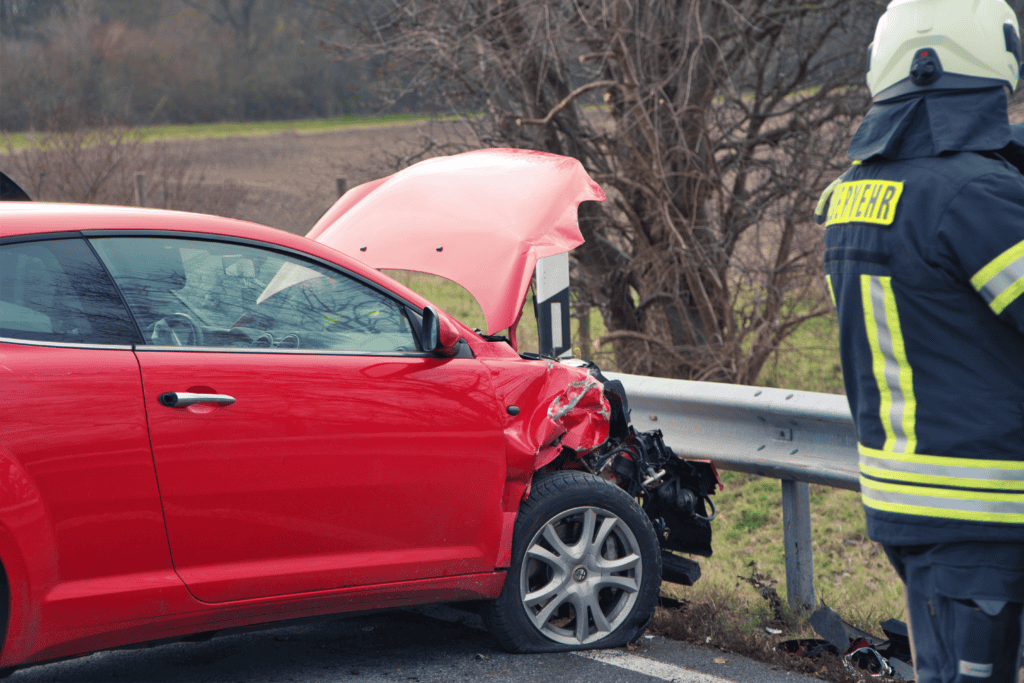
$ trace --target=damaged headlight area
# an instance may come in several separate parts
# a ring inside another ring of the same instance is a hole
[[[599,447],[576,454],[575,461],[588,471],[617,485],[639,502],[655,528],[662,551],[663,580],[690,586],[701,576],[699,563],[677,556],[675,552],[711,557],[712,521],[717,514],[711,497],[721,484],[713,464],[708,461],[683,459],[665,444],[661,430],[639,432],[631,425],[627,396],[621,381],[606,379],[597,367],[591,364],[589,374],[603,385],[603,395],[610,407],[608,419],[608,437]]]

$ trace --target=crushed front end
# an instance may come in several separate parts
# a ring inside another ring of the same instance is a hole
[[[639,432],[631,424],[627,397],[621,381],[606,379],[594,363],[571,360],[567,363],[587,370],[587,380],[573,383],[552,402],[548,412],[553,421],[571,418],[572,422],[560,442],[561,452],[543,470],[578,469],[590,472],[617,485],[639,502],[655,527],[662,550],[663,580],[690,586],[701,576],[698,562],[678,556],[676,552],[708,557],[712,555],[710,522],[716,516],[716,509],[710,497],[722,486],[716,470],[710,461],[683,459],[666,445],[661,430]],[[578,440],[579,425],[586,424],[586,434],[595,434],[594,425],[607,421],[607,438],[595,447],[592,439]]]

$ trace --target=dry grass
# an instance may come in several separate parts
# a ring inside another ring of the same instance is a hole
[[[729,594],[705,595],[701,600],[663,600],[656,613],[649,632],[658,635],[744,656],[782,670],[814,676],[833,683],[858,683],[862,680],[847,670],[837,656],[827,654],[812,658],[793,656],[777,648],[778,643],[794,636],[788,635],[770,635],[764,628],[777,622],[760,619],[745,610],[732,608],[733,600]]]

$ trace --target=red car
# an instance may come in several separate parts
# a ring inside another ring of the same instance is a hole
[[[709,497],[718,481],[710,464],[680,460],[660,442],[660,433],[637,433],[629,425],[625,395],[589,364],[516,353],[513,333],[536,260],[582,242],[574,219],[579,201],[604,198],[577,161],[505,149],[432,160],[349,192],[305,238],[228,218],[146,209],[4,202],[0,208],[0,606],[6,616],[0,665],[8,671],[31,664],[139,643],[199,639],[221,632],[317,616],[449,601],[483,600],[483,614],[498,642],[516,652],[617,646],[638,638],[651,619],[662,576],[692,583],[700,568],[668,551],[710,555]],[[380,266],[434,272],[462,283],[481,300],[490,332],[510,329],[510,339],[473,331],[375,268]]]

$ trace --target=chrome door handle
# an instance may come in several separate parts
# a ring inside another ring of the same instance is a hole
[[[203,394],[184,392],[167,392],[160,395],[158,399],[162,405],[170,407],[186,407],[198,403],[215,403],[219,405],[225,406],[233,404],[236,400],[234,397],[222,394]]]

